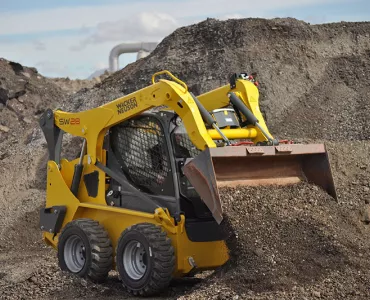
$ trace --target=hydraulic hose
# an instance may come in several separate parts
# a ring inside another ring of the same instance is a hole
[[[86,139],[84,139],[81,152],[80,154],[79,163],[75,165],[74,170],[74,172],[71,187],[71,191],[75,197],[77,197],[79,186],[80,185],[83,168],[83,158],[85,154],[86,148]]]
[[[242,100],[232,92],[228,94],[230,101],[246,118],[249,124],[256,126],[262,133],[273,145],[277,143],[276,142],[266,131],[259,123],[259,121],[249,109],[242,101]]]
[[[217,126],[216,122],[211,115],[205,108],[192,92],[190,92],[190,93],[198,108],[203,119],[208,125],[213,127],[220,135],[226,144],[229,145],[231,144],[229,140],[223,133],[219,127]]]

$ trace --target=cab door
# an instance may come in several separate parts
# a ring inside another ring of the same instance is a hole
[[[127,121],[121,123],[113,127],[110,132],[110,146],[115,157],[119,163],[121,170],[129,182],[140,191],[145,193],[161,206],[168,208],[171,214],[178,212],[178,202],[176,198],[174,183],[174,175],[173,170],[174,164],[170,158],[169,137],[165,135],[165,128],[159,117],[153,114],[141,115]],[[122,201],[120,206],[132,209],[142,210],[142,207],[136,203],[128,193],[122,197]]]

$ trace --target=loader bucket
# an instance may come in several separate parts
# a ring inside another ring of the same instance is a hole
[[[228,186],[248,185],[252,186],[265,185],[284,185],[297,183],[303,180],[316,184],[325,190],[336,200],[336,193],[327,152],[323,144],[310,144],[306,145],[298,144],[291,145],[271,146],[231,146],[215,148],[209,148],[205,150],[192,160],[185,165],[184,170],[185,175],[208,207],[212,213],[216,221],[220,224],[223,218],[222,205],[220,198],[218,189],[219,187]]]

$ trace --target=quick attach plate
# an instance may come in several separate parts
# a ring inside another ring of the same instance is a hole
[[[47,208],[42,208],[40,211],[40,229],[47,232],[56,234],[60,231],[66,212],[66,206],[55,206]]]

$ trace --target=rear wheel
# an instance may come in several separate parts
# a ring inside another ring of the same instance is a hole
[[[162,231],[160,227],[147,223],[142,223],[127,228],[122,234],[118,242],[116,254],[116,262],[117,268],[124,286],[128,291],[135,295],[150,296],[158,293],[169,285],[175,266],[175,260],[174,249],[171,244],[171,240],[167,237],[166,233]]]
[[[87,277],[96,282],[104,281],[112,267],[113,259],[111,242],[106,231],[104,229],[98,222],[90,219],[77,219],[67,224],[60,235],[58,243],[58,255],[59,265],[62,270],[68,271],[81,277]]]

